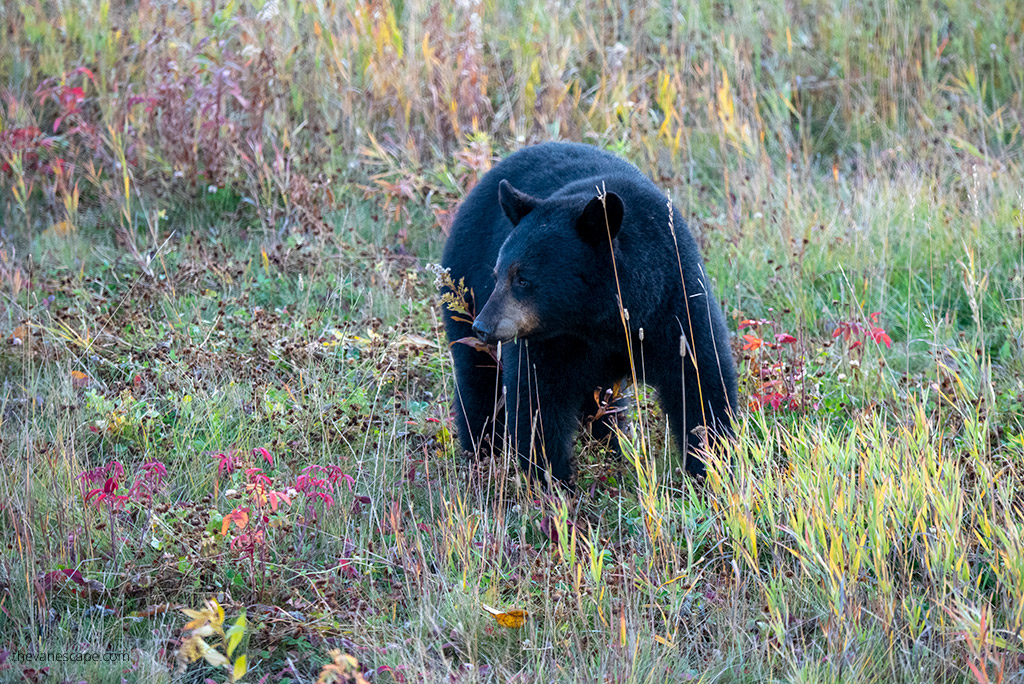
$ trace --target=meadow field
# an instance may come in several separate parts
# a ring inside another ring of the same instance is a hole
[[[825,1],[407,0],[5,0],[0,17],[0,681],[51,682],[879,682],[1024,682],[1024,3],[1007,0]],[[451,362],[441,325],[436,265],[458,201],[506,153],[551,139],[588,142],[633,160],[686,216],[728,319],[741,380],[737,436],[699,484],[684,474],[654,395],[640,387],[622,460],[582,439],[574,495],[528,486],[509,457],[469,461],[453,439]]]

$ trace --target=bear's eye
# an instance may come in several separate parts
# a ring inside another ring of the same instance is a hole
[[[530,285],[530,281],[522,276],[520,275],[516,277],[515,284],[518,288],[523,289],[527,289]]]

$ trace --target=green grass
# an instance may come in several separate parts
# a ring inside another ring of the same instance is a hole
[[[229,681],[216,655],[191,664],[184,626],[196,617],[239,629],[250,681],[437,681],[1024,682],[1024,180],[1021,151],[1024,9],[994,0],[940,3],[468,3],[437,9],[414,3],[201,2],[79,5],[33,0],[0,7],[0,530],[0,681]],[[472,464],[459,455],[450,430],[452,378],[432,272],[457,202],[495,159],[524,144],[555,138],[590,142],[625,155],[651,175],[689,219],[735,335],[743,409],[734,446],[714,460],[705,486],[684,477],[653,394],[641,392],[623,462],[584,442],[578,493],[570,500],[528,489],[508,457]],[[25,654],[127,654],[123,662],[51,661],[44,676]],[[521,629],[502,628],[482,606],[528,611]]]

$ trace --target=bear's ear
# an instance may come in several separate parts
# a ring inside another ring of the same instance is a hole
[[[610,236],[613,240],[620,230],[624,215],[624,206],[620,197],[614,193],[608,192],[604,195],[603,202],[601,197],[595,197],[588,203],[577,220],[576,225],[577,231],[584,240],[590,243],[595,244],[608,240]]]
[[[515,227],[538,203],[537,199],[514,188],[506,179],[500,181],[498,190],[499,202],[504,212]]]

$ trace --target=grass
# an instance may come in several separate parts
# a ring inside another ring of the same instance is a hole
[[[75,3],[29,0],[0,6],[0,421],[0,680],[51,681],[378,681],[1024,682],[1024,230],[1022,5],[994,0],[938,3],[506,3],[292,2]],[[451,372],[432,272],[457,202],[495,159],[522,145],[551,138],[585,140],[629,157],[661,185],[690,220],[734,332],[744,406],[735,443],[699,486],[681,473],[654,396],[641,392],[622,463],[591,443],[580,446],[581,488],[572,500],[528,489],[508,459],[469,464],[451,439]],[[482,606],[527,612],[522,627],[505,627]]]

